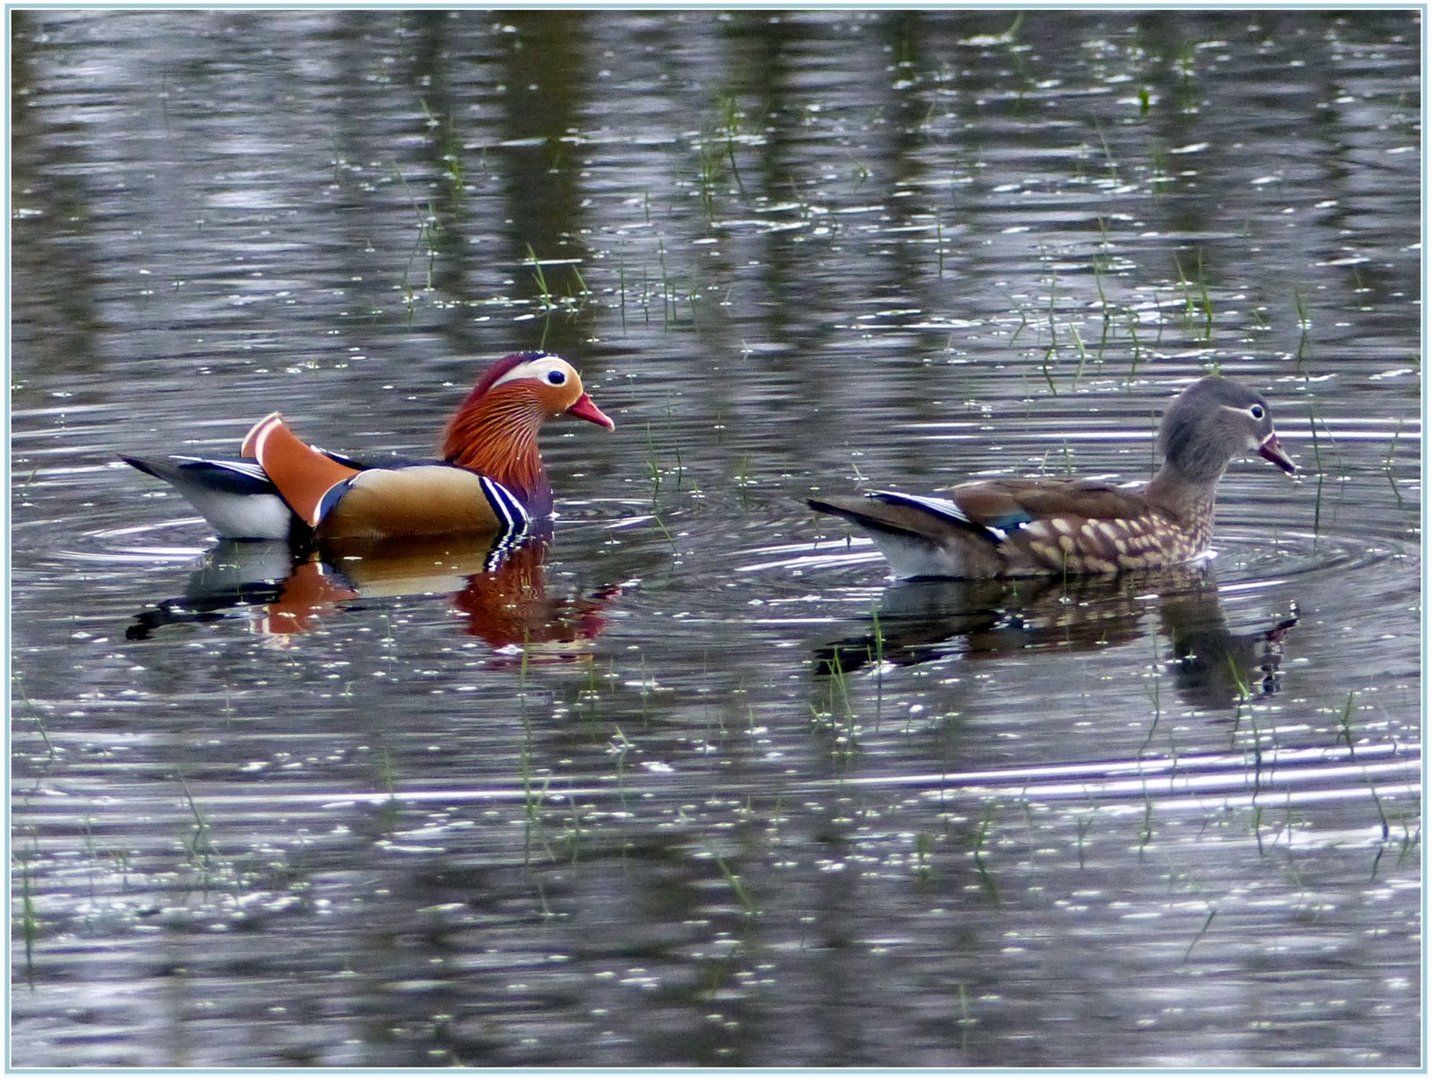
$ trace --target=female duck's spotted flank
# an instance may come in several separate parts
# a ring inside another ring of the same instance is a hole
[[[1119,489],[1098,481],[1036,478],[964,483],[932,497],[880,490],[860,496],[809,499],[813,509],[845,518],[870,533],[898,578],[937,577],[982,578],[1077,573],[1108,574],[1130,569],[1165,567],[1199,558],[1210,550],[1217,483],[1233,458],[1254,452],[1292,475],[1297,468],[1279,446],[1268,404],[1259,394],[1229,379],[1210,375],[1189,386],[1169,405],[1158,435],[1164,465],[1142,489]]]

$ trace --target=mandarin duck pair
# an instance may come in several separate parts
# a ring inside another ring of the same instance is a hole
[[[221,537],[233,539],[379,539],[463,534],[501,536],[519,534],[552,514],[552,492],[537,446],[538,431],[547,420],[567,414],[612,430],[615,424],[593,402],[570,363],[546,353],[516,353],[499,361],[483,375],[446,426],[439,459],[366,462],[306,445],[275,412],[257,423],[243,440],[241,461],[178,457],[161,462],[124,457],[129,464],[171,484],[193,504]],[[1216,486],[1232,459],[1253,452],[1290,474],[1297,468],[1280,447],[1266,400],[1227,378],[1209,375],[1190,385],[1169,405],[1158,435],[1164,465],[1143,488],[1119,488],[1094,480],[1032,478],[966,483],[932,496],[885,491],[807,500],[815,510],[845,518],[871,535],[897,577],[997,578],[1068,574],[1105,574],[1175,565],[1203,557],[1210,547]]]

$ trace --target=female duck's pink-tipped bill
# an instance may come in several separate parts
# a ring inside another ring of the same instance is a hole
[[[588,394],[583,392],[577,400],[565,411],[572,416],[597,424],[609,430],[614,430],[614,422],[604,413],[599,409]]]
[[[1286,454],[1282,449],[1275,433],[1270,433],[1258,447],[1257,452],[1260,456],[1276,465],[1286,473],[1291,475],[1297,472],[1297,466]]]

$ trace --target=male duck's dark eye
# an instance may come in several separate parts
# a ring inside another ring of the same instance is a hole
[[[552,370],[547,373],[546,379],[551,385],[560,386],[566,382],[566,377],[565,373],[559,370]]]
[[[1248,411],[1250,416],[1255,420],[1261,421],[1266,416],[1266,411],[1263,406],[1257,404],[1253,404]]]

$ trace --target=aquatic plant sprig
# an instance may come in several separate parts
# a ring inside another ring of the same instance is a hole
[[[971,856],[981,888],[988,900],[997,904],[1000,897],[998,885],[985,857],[990,841],[991,832],[1000,807],[995,799],[991,799],[986,801],[972,841]]]

